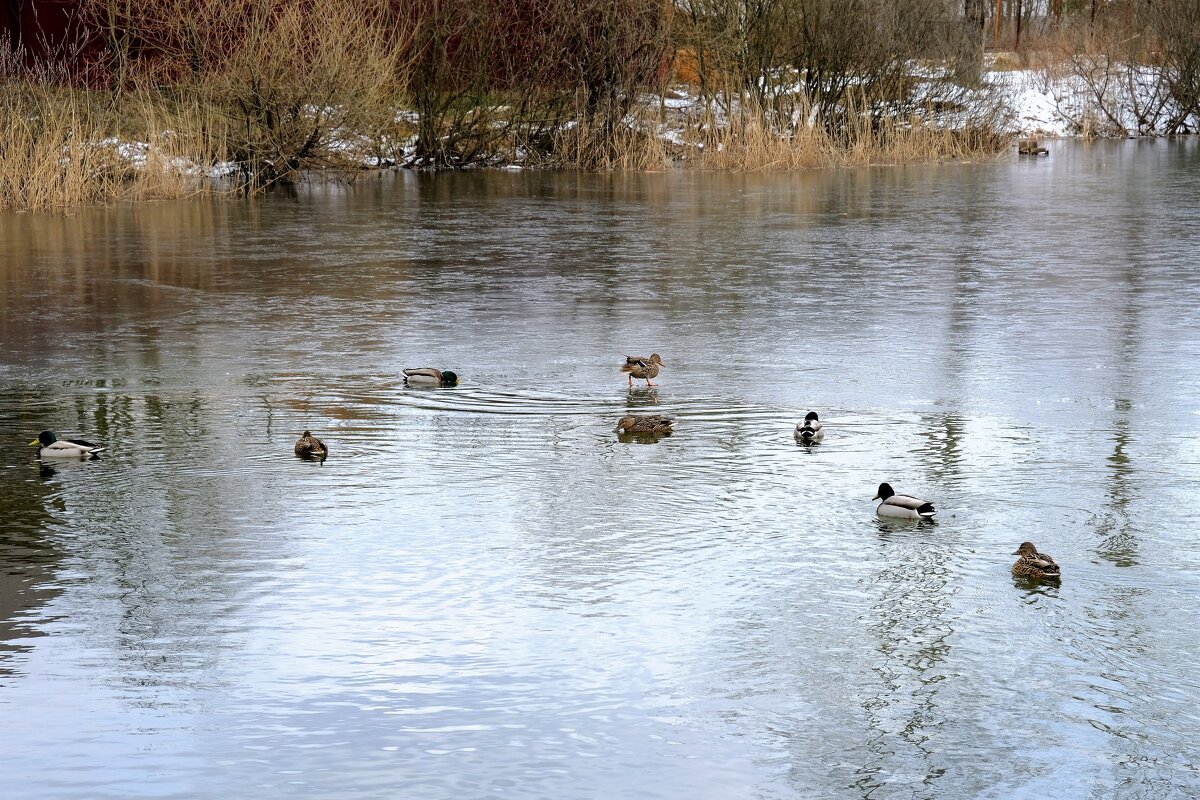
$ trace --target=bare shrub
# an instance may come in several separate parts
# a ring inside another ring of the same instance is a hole
[[[1165,115],[1162,127],[1165,133],[1194,132],[1200,129],[1200,0],[1164,0],[1157,3],[1146,2],[1144,14],[1159,43],[1159,58],[1155,59],[1172,102]]]
[[[387,0],[142,0],[91,0],[94,15],[112,32],[110,47],[114,68],[128,86],[160,88],[165,99],[200,104],[220,112],[212,122],[225,150],[238,165],[246,189],[256,189],[293,179],[300,170],[345,165],[352,155],[373,145],[358,138],[364,131],[382,132],[394,127],[402,42],[397,41]]]
[[[417,138],[409,165],[439,167],[486,163],[500,157],[514,138],[521,141],[523,147],[546,148],[548,135],[564,120],[566,105],[561,89],[550,82],[556,54],[541,40],[543,17],[530,18],[534,5],[515,6],[495,0],[420,0],[408,8],[411,27],[407,55],[410,66],[405,76],[404,91],[417,116]],[[551,19],[555,4],[537,10]]]
[[[706,102],[732,114],[735,109],[758,108],[772,124],[817,125],[847,142],[860,121],[851,110],[851,99],[863,99],[875,125],[893,116],[904,117],[934,101],[959,104],[966,102],[968,89],[978,88],[981,65],[980,28],[966,22],[957,5],[940,0],[898,0],[889,4],[863,0],[693,0],[681,18],[679,37],[702,62],[713,62],[713,73],[724,76],[723,85],[712,86],[707,69],[699,69]],[[921,64],[937,64],[937,68],[920,68]],[[936,84],[937,99],[929,91]]]
[[[1061,60],[1059,68],[1048,70],[1051,80],[1065,78],[1073,81],[1075,91],[1065,95],[1058,109],[1085,135],[1167,134],[1194,131],[1200,123],[1200,25],[1200,0],[1120,0],[1080,10],[1066,21],[1060,42]]]
[[[601,149],[591,161],[604,164],[612,160],[612,148],[634,138],[624,122],[639,93],[663,77],[662,65],[668,42],[670,6],[654,0],[419,0],[409,7],[413,23],[406,88],[419,119],[415,163],[425,166],[460,166],[493,159],[498,151],[513,146],[548,158],[550,149],[571,140],[572,153],[564,160],[575,162],[583,141]],[[569,116],[575,116],[589,133],[584,141],[575,134],[559,135]]]

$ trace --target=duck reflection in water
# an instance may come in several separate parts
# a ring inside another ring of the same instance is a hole
[[[43,481],[48,481],[56,477],[60,477],[67,472],[77,469],[87,469],[100,461],[99,455],[85,460],[63,459],[57,459],[51,462],[41,461],[35,462],[38,467],[39,478]]]
[[[631,408],[647,407],[659,404],[659,395],[657,387],[651,387],[639,386],[637,387],[632,387],[628,390],[627,401],[627,405]]]

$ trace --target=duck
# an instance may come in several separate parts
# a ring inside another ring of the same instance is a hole
[[[932,518],[936,511],[932,502],[911,496],[897,494],[888,483],[884,482],[879,485],[876,495],[872,499],[878,499],[882,500],[876,511],[879,516],[909,519],[925,519]]]
[[[54,432],[45,429],[29,445],[38,445],[37,457],[42,458],[88,458],[94,456],[105,449],[105,448],[80,439],[59,440]]]
[[[621,371],[629,374],[629,386],[632,387],[632,382],[635,378],[646,381],[647,386],[655,386],[650,380],[659,374],[659,366],[665,366],[659,354],[655,353],[648,357],[628,356],[625,364],[621,367]]]
[[[408,368],[403,370],[406,384],[412,385],[452,387],[457,385],[459,381],[457,374],[452,371],[443,371],[432,368]]]
[[[294,451],[296,456],[307,459],[318,459],[323,460],[327,457],[328,449],[321,440],[313,436],[309,430],[304,430],[303,434],[296,442],[294,446]]]
[[[1033,543],[1026,541],[1021,544],[1017,550],[1011,554],[1020,556],[1011,569],[1013,576],[1041,580],[1057,580],[1061,578],[1060,568],[1050,555],[1039,552]]]
[[[639,416],[627,416],[620,419],[616,428],[617,434],[666,434],[672,432],[674,421],[670,418],[660,415],[643,415]]]
[[[795,435],[805,443],[816,443],[821,441],[824,435],[823,428],[817,413],[813,411],[809,411],[802,422],[797,424],[795,430]]]

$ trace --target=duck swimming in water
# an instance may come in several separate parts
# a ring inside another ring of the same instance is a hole
[[[305,430],[302,435],[296,442],[294,446],[294,451],[296,456],[307,459],[315,459],[324,460],[327,456],[328,452],[327,448],[321,440],[311,435],[310,430]]]
[[[876,494],[872,499],[882,499],[876,513],[880,516],[910,519],[925,519],[932,518],[936,511],[932,502],[911,496],[897,494],[887,482],[880,484]]]
[[[403,370],[406,385],[452,387],[458,385],[458,375],[452,371],[443,371],[432,368],[409,368]]]
[[[672,432],[674,423],[672,419],[661,415],[639,415],[622,417],[618,422],[616,430],[618,434],[666,434]]]
[[[38,445],[37,454],[39,458],[90,458],[105,449],[84,440],[78,439],[58,440],[55,433],[45,429],[29,445]]]
[[[1019,556],[1011,571],[1014,577],[1020,577],[1041,580],[1057,580],[1061,578],[1060,568],[1051,556],[1038,551],[1035,545],[1031,542],[1025,541],[1012,553]]]
[[[823,427],[816,412],[809,411],[803,421],[796,424],[795,434],[803,443],[816,443],[822,441],[824,434]]]

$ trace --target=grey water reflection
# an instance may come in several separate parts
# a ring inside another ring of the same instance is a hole
[[[93,209],[62,217],[0,216],[0,766],[8,793],[25,798],[256,796],[861,798],[1193,796],[1200,788],[1191,742],[1200,736],[1196,627],[1200,542],[1192,535],[1200,464],[1199,287],[1195,280],[1200,143],[1185,140],[1060,145],[1043,161],[758,175],[402,174],[242,203],[193,201]],[[95,438],[108,448],[97,462],[39,464],[25,443],[43,428]],[[881,480],[937,503],[936,523],[878,520],[869,498]],[[1028,538],[1063,564],[1061,586],[1013,581],[1010,552]],[[633,412],[674,417],[675,433],[651,441],[616,436],[616,420]],[[626,354],[654,351],[668,363],[652,387],[629,387],[619,367]],[[402,368],[453,368],[464,380],[454,389],[404,387]],[[325,463],[296,460],[291,445],[308,428],[331,447]],[[811,408],[826,426],[821,445],[798,445],[793,426]]]
[[[44,510],[51,491],[48,485],[55,480],[61,467],[28,465],[10,467],[4,476],[5,490],[0,500],[0,516],[5,522],[0,538],[0,686],[14,673],[10,663],[14,654],[26,651],[31,647],[30,638],[45,635],[38,623],[45,620],[39,613],[60,593],[56,586],[57,565],[61,557],[44,533],[49,516]]]

